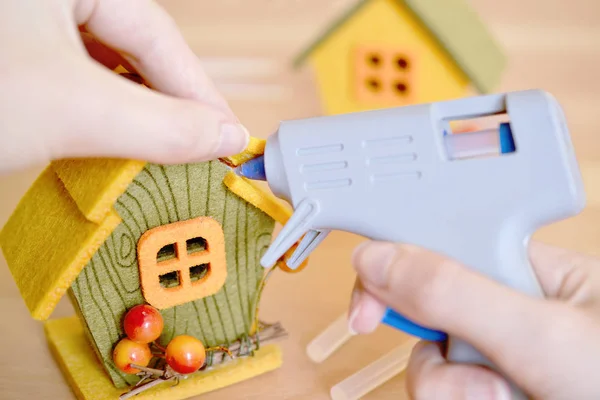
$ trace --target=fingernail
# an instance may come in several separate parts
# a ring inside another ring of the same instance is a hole
[[[353,325],[354,321],[358,313],[359,304],[360,304],[361,291],[355,288],[352,293],[350,305],[349,309],[348,324],[349,331],[354,335],[358,333],[354,330]]]
[[[216,157],[224,157],[234,155],[240,153],[245,150],[249,142],[249,132],[242,124],[236,124],[226,123],[221,125],[220,138],[220,143],[216,153]]]
[[[510,400],[512,399],[512,395],[509,386],[505,382],[498,380],[497,379],[494,390],[495,393],[493,399],[496,400]]]
[[[499,379],[495,379],[491,380],[487,379],[484,381],[477,379],[467,384],[465,392],[465,398],[468,400],[478,400],[484,398],[494,400],[511,400],[511,394],[508,385]]]
[[[353,258],[353,264],[355,269],[362,279],[378,287],[385,287],[388,280],[388,271],[398,248],[393,243],[378,242],[367,242],[360,245],[355,251]]]
[[[359,302],[361,293],[360,289],[356,288],[355,288],[352,293],[351,297],[350,310],[353,310]]]
[[[383,316],[382,314],[385,310],[377,301],[370,296],[361,296],[356,307],[351,312],[349,319],[349,330],[354,334],[368,334],[373,332],[379,326]]]
[[[360,311],[360,303],[353,308],[351,308],[350,317],[349,315],[348,324],[348,328],[349,332],[353,335],[357,335],[358,333],[354,326],[355,324],[356,318],[357,318]]]

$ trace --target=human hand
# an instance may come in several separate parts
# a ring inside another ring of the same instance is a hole
[[[0,4],[0,87],[0,173],[60,158],[75,157],[109,157],[138,159],[162,164],[205,161],[242,152],[248,140],[248,134],[204,72],[198,59],[187,45],[171,18],[152,0],[59,0],[47,1],[25,0],[3,0]],[[110,71],[120,65],[140,75],[153,90],[121,77]],[[78,27],[86,27],[82,33]]]
[[[416,322],[447,333],[473,345],[531,397],[537,399],[600,399],[600,372],[596,366],[600,356],[600,260],[540,243],[531,243],[530,258],[547,299],[534,299],[495,282],[439,255],[411,246],[377,242],[367,242],[356,250],[353,261],[357,272],[357,280],[350,309],[350,326],[357,333],[373,332],[381,320],[387,305]],[[439,344],[420,342],[413,351],[407,373],[407,390],[413,399],[464,399],[491,400],[510,399],[509,386],[499,374],[481,366],[450,363],[443,357],[443,349]]]

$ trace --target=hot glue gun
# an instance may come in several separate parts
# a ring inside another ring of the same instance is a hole
[[[292,204],[294,213],[261,259],[263,267],[271,267],[301,238],[301,242],[287,263],[290,268],[298,267],[331,230],[347,231],[375,240],[409,243],[439,253],[516,290],[537,297],[545,296],[529,263],[527,247],[530,236],[542,226],[576,215],[585,207],[585,195],[579,169],[561,107],[552,96],[542,91],[529,90],[510,93],[487,95],[433,103],[281,122],[277,132],[268,138],[264,155],[239,167],[238,173],[251,179],[265,180],[274,194]],[[389,309],[383,322],[426,340],[446,340],[445,334],[414,323]],[[448,360],[492,366],[475,348],[457,338],[449,337]],[[452,121],[465,121],[492,117],[502,121],[490,129],[464,133],[452,133]],[[523,397],[515,388],[515,397]]]

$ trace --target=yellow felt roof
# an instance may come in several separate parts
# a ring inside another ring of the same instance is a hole
[[[146,163],[141,161],[114,159],[72,159],[56,161],[51,165],[83,215],[89,220],[99,224],[111,210],[118,197],[122,195],[138,173],[143,169]]]
[[[91,222],[80,213],[77,206],[52,168],[48,167],[38,178],[22,199],[0,234],[0,246],[15,281],[30,312],[35,319],[44,320],[48,318],[61,298],[96,251],[121,221],[115,212],[109,211],[100,223]]]
[[[24,196],[0,233],[0,246],[15,281],[28,308],[35,319],[44,320],[49,317],[61,298],[98,249],[121,221],[112,206],[146,164],[141,161],[109,159],[77,159],[53,162],[38,178]],[[225,177],[224,182],[232,192],[255,206],[280,223],[285,223],[289,217],[290,211],[283,204],[263,190],[231,172]],[[238,165],[264,153],[264,140],[252,138],[247,149],[240,154],[220,160],[232,166]]]

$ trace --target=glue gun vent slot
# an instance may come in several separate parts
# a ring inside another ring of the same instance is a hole
[[[333,162],[313,164],[305,164],[301,166],[301,171],[304,173],[316,173],[330,171],[339,170],[344,169],[348,167],[348,162],[344,161],[337,162]]]
[[[382,138],[378,139],[366,140],[362,142],[362,147],[366,149],[377,148],[386,148],[400,146],[405,146],[411,144],[413,141],[413,137],[409,135],[402,136]]]
[[[305,184],[305,189],[308,191],[325,190],[329,189],[333,189],[351,186],[351,179],[338,179],[334,180],[325,180],[313,182],[309,182]]]
[[[322,146],[308,147],[297,149],[297,156],[305,156],[320,155],[324,154],[341,152],[344,148],[343,144],[335,144]]]

